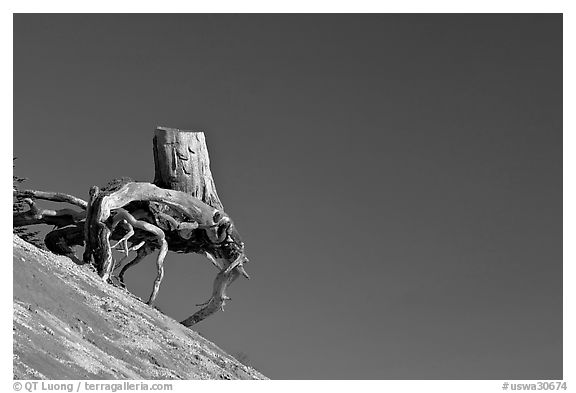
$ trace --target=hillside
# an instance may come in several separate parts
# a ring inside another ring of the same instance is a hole
[[[143,303],[128,292],[102,282],[89,265],[77,265],[69,259],[41,250],[14,235],[13,258],[13,323],[14,379],[267,379],[262,374],[250,367],[245,366],[197,333],[181,325],[176,321]]]

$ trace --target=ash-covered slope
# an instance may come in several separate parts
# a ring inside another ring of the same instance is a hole
[[[102,282],[95,272],[87,265],[79,266],[69,259],[41,250],[14,235],[13,262],[13,298],[14,312],[13,321],[14,379],[267,379],[260,372],[244,365],[198,334],[143,303],[129,293]]]

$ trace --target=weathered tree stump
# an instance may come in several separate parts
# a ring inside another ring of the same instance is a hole
[[[155,171],[154,184],[135,181],[129,178],[116,179],[103,188],[92,186],[88,202],[67,194],[35,191],[18,191],[17,196],[66,202],[80,207],[83,211],[69,209],[49,210],[38,208],[30,198],[26,200],[30,207],[30,211],[14,214],[13,222],[16,227],[41,223],[56,225],[55,229],[46,236],[45,243],[50,250],[59,254],[73,256],[72,246],[85,245],[84,262],[92,262],[98,273],[104,280],[111,281],[116,264],[113,254],[114,248],[124,252],[126,260],[130,251],[137,251],[137,256],[123,267],[118,278],[123,285],[123,275],[128,268],[142,261],[145,256],[159,250],[156,260],[157,274],[148,303],[152,305],[157,295],[164,273],[164,259],[168,251],[184,253],[194,252],[206,256],[219,271],[214,282],[212,295],[208,301],[202,304],[203,308],[182,322],[185,326],[191,326],[224,307],[225,300],[231,299],[226,295],[226,288],[240,275],[249,278],[242,264],[248,261],[244,252],[244,245],[235,226],[230,218],[223,210],[210,169],[210,163],[204,133],[160,127],[155,132],[153,144]],[[111,245],[111,240],[117,240],[117,244]]]
[[[155,170],[154,184],[160,187],[187,193],[213,207],[223,209],[222,204],[218,196],[210,168],[210,161],[204,133],[163,127],[158,127],[155,131],[153,143]]]
[[[158,127],[155,131],[155,136],[153,141],[154,149],[155,173],[154,184],[160,187],[185,192],[199,199],[210,206],[223,210],[223,206],[218,196],[210,168],[210,161],[204,133],[162,127]],[[240,269],[225,270],[235,261],[220,260],[222,256],[207,250],[206,255],[217,267],[222,269],[215,279],[212,297],[203,306],[205,307],[182,322],[186,326],[191,326],[217,311],[224,308],[225,300],[229,299],[225,292],[226,288],[241,274],[249,278],[240,264]]]

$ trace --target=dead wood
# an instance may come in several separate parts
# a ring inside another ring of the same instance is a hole
[[[240,274],[237,270],[234,270],[226,274],[223,270],[217,275],[215,281],[214,281],[212,297],[205,303],[203,308],[191,316],[181,322],[185,326],[190,327],[201,321],[207,317],[220,310],[224,311],[225,300],[230,300],[226,293],[226,289],[232,282],[238,278]]]
[[[153,290],[148,301],[149,306],[153,304],[156,298],[164,273],[163,267],[164,259],[168,250],[168,245],[166,241],[164,232],[156,226],[145,221],[137,220],[129,213],[123,209],[118,209],[114,218],[113,221],[111,230],[113,231],[115,228],[121,221],[127,223],[130,227],[129,236],[125,236],[121,239],[128,240],[134,233],[133,228],[137,228],[151,233],[156,237],[156,241],[160,244],[160,251],[156,262],[157,266],[157,276],[155,280]],[[126,252],[128,255],[128,250],[126,247]]]
[[[70,225],[72,225],[85,218],[86,213],[67,208],[58,210],[50,209],[45,209],[39,208],[33,200],[29,198],[25,198],[23,201],[28,204],[30,208],[28,211],[16,213],[13,216],[13,226],[18,227],[30,225],[45,224],[52,225],[57,228],[61,228]]]
[[[14,196],[21,198],[28,198],[41,199],[53,201],[58,202],[64,202],[72,204],[80,207],[83,209],[87,209],[87,202],[81,199],[71,195],[62,193],[31,190],[23,190],[25,191],[14,190]]]
[[[113,257],[113,248],[123,252],[125,260],[131,251],[137,251],[137,256],[122,268],[118,277],[123,285],[125,272],[155,250],[159,251],[156,261],[157,273],[148,303],[152,305],[157,296],[164,273],[164,261],[167,251],[186,253],[193,252],[205,255],[218,270],[210,299],[202,304],[203,308],[182,322],[185,326],[191,326],[223,308],[226,300],[230,299],[226,293],[228,286],[241,275],[250,278],[242,265],[248,261],[244,253],[244,245],[233,222],[224,211],[213,181],[204,133],[166,128],[157,128],[154,138],[154,152],[155,172],[154,183],[136,182],[129,178],[117,179],[102,189],[95,186],[91,188],[88,202],[68,194],[30,190],[14,192],[19,199],[25,198],[30,207],[29,211],[14,214],[14,227],[36,224],[48,224],[56,226],[45,238],[46,246],[53,252],[75,258],[73,246],[85,245],[83,260],[94,264],[99,275],[109,282],[115,269],[120,267]],[[70,203],[84,209],[80,212],[72,209],[51,210],[39,208],[31,198]],[[111,240],[119,240],[112,247]]]
[[[153,143],[155,170],[154,184],[160,187],[184,192],[197,198],[209,205],[222,210],[223,206],[218,196],[210,168],[210,161],[204,133],[163,127],[158,127],[155,132]]]

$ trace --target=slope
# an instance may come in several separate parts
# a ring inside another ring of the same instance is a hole
[[[244,365],[198,334],[144,303],[126,291],[104,283],[89,265],[77,265],[69,259],[42,250],[14,236],[13,261],[13,354],[14,379],[267,379],[262,374],[250,367]]]

